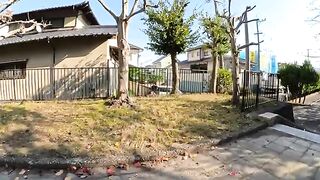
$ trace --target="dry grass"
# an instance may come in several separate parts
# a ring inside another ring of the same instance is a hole
[[[168,149],[173,142],[184,143],[188,143],[202,139],[217,137],[223,134],[236,131],[246,126],[252,125],[252,121],[244,117],[237,108],[230,106],[229,101],[230,97],[223,95],[216,96],[207,94],[201,95],[187,95],[176,97],[142,98],[136,99],[139,107],[134,109],[122,108],[106,108],[103,101],[54,102],[44,102],[38,103],[32,102],[28,102],[21,104],[6,104],[0,106],[0,139],[2,143],[0,146],[0,153],[7,155],[13,155],[28,156],[32,155],[43,156],[59,156],[64,157],[89,156],[103,156],[109,153],[114,154],[129,154],[136,150],[141,151],[149,151],[164,150]]]

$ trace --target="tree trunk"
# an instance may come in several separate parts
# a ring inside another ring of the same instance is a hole
[[[217,82],[218,70],[218,66],[217,62],[218,62],[217,60],[218,56],[214,53],[212,53],[212,62],[213,62],[211,74],[210,88],[209,91],[214,94],[218,93],[217,92]]]
[[[240,85],[239,80],[239,60],[238,55],[234,33],[233,29],[232,27],[230,32],[231,34],[231,42],[232,60],[232,73],[233,87],[232,100],[232,104],[234,105],[238,105],[240,101],[240,97],[239,86]]]
[[[179,92],[179,72],[177,60],[177,55],[178,54],[174,53],[169,54],[171,55],[172,69],[172,89],[171,94],[178,94]]]
[[[220,54],[219,57],[219,66],[222,70],[224,67],[224,58],[222,54]]]
[[[128,24],[127,22],[122,20],[122,18],[119,18],[118,27],[118,31],[117,42],[119,49],[119,66],[118,77],[119,81],[118,86],[118,90],[117,99],[121,101],[122,102],[128,102],[129,100],[128,90],[129,76],[129,53],[130,49],[129,45],[127,41],[128,29]]]

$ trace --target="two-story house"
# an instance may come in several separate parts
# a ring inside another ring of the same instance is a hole
[[[147,66],[147,68],[170,68],[172,63],[171,62],[171,56],[169,55],[165,56],[162,56],[156,60],[152,62],[152,64]]]
[[[33,20],[48,24],[44,29],[36,29],[27,33],[0,39],[0,100],[25,99],[30,99],[35,100],[62,97],[63,91],[68,88],[68,93],[76,98],[87,96],[89,91],[92,95],[92,89],[102,89],[97,85],[109,88],[104,91],[99,92],[99,96],[105,96],[112,93],[110,89],[115,87],[116,80],[110,80],[110,78],[116,79],[116,72],[109,69],[117,66],[117,27],[113,25],[100,25],[91,8],[88,1],[82,3],[68,6],[56,7],[31,11],[12,15],[12,21],[22,21]],[[139,53],[143,50],[137,46],[131,45],[131,55],[132,61],[138,61]],[[2,34],[9,33],[17,28],[16,25],[9,25],[6,27],[2,27],[0,33]],[[2,92],[1,87],[12,88],[7,92]],[[91,68],[106,67],[98,69]],[[114,82],[114,84],[107,84],[110,82]],[[26,89],[21,92],[21,89]]]
[[[204,45],[200,45],[193,48],[188,49],[187,52],[187,60],[179,62],[179,68],[186,69],[199,70],[212,71],[213,63],[211,57],[212,57],[211,52],[212,51],[204,46]],[[223,63],[225,68],[231,70],[232,66],[232,56],[227,54],[223,56]],[[244,59],[240,59],[240,69],[244,69],[245,67],[245,63]]]

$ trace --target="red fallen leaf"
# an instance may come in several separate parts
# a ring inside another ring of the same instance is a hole
[[[135,162],[134,165],[136,168],[141,168],[142,165],[141,162]]]
[[[113,176],[115,173],[115,167],[113,166],[111,166],[107,168],[106,172],[108,176]]]
[[[77,167],[75,166],[70,166],[68,169],[69,171],[73,173],[77,171]]]
[[[91,168],[86,167],[82,167],[84,168],[81,168],[84,174],[85,173],[89,175],[92,175],[92,173],[90,169]]]
[[[240,173],[236,171],[232,171],[227,175],[232,176],[236,176],[237,174],[241,174]]]

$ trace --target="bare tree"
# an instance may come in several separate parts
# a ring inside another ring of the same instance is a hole
[[[232,61],[232,69],[233,89],[232,100],[232,104],[237,105],[239,104],[240,100],[240,74],[239,69],[240,71],[239,64],[239,51],[244,48],[248,47],[252,45],[257,45],[261,42],[256,43],[252,43],[246,44],[242,46],[237,46],[237,36],[239,33],[239,29],[243,23],[248,23],[256,20],[252,20],[248,21],[246,17],[247,13],[253,10],[256,6],[250,7],[251,6],[246,7],[246,9],[239,18],[232,15],[231,10],[231,6],[232,0],[228,0],[228,9],[224,10],[224,14],[220,17],[225,18],[228,24],[228,28],[227,31],[229,35],[231,47]]]
[[[12,5],[18,1],[19,0],[10,0],[4,1],[4,2],[0,0],[0,30],[3,29],[7,30],[1,33],[3,34],[0,34],[0,39],[6,38],[12,36],[20,34],[24,34],[37,28],[39,32],[44,27],[48,25],[44,23],[40,23],[34,20],[22,21],[12,21],[12,17],[13,13],[9,9]],[[9,30],[9,26],[13,26],[14,24],[16,28],[12,30]]]
[[[126,104],[130,103],[128,92],[129,69],[129,57],[130,47],[128,41],[128,32],[129,22],[131,18],[140,13],[144,12],[149,7],[157,7],[148,4],[147,0],[142,0],[142,4],[139,8],[139,0],[134,0],[132,8],[129,13],[129,0],[122,0],[121,5],[122,3],[122,9],[120,15],[116,15],[109,7],[104,0],[98,0],[107,12],[113,17],[117,24],[118,30],[117,43],[119,50],[118,49],[119,57],[119,72],[118,76],[119,80],[117,98],[120,102],[120,104]]]

